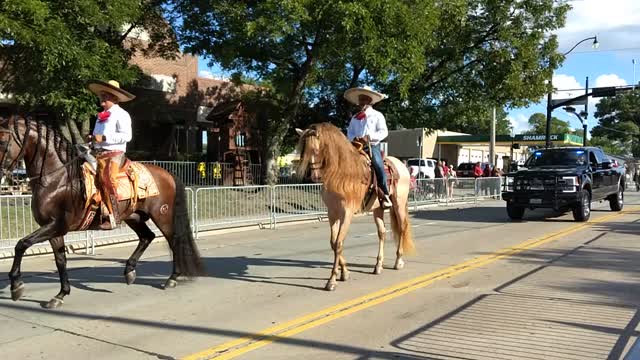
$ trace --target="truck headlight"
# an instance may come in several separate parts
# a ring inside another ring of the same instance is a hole
[[[561,188],[563,193],[564,192],[577,192],[577,189],[579,185],[579,178],[576,176],[566,176],[559,179],[558,184]]]
[[[504,178],[504,185],[503,187],[504,191],[509,192],[515,191],[514,190],[514,177],[506,176]]]

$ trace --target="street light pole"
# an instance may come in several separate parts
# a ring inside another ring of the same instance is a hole
[[[549,81],[551,89],[547,97],[547,110],[545,140],[545,145],[548,149],[551,145],[550,134],[552,113],[553,109],[552,99],[553,91],[553,84],[552,82],[553,72]],[[589,37],[582,40],[577,43],[568,51],[562,54],[565,56],[571,52],[579,45],[584,42],[589,40],[593,40],[592,47],[597,49],[599,45],[598,39],[597,41],[597,36],[592,36],[594,37]]]

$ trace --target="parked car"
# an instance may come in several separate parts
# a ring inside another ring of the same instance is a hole
[[[410,174],[411,174],[417,178],[424,178],[433,179],[435,178],[435,174],[436,160],[432,159],[426,159],[412,158],[407,161],[407,166],[408,164]]]
[[[456,169],[457,175],[457,177],[474,177],[474,168],[476,163],[468,162],[467,163],[463,163],[459,164],[457,170]],[[483,171],[489,164],[488,162],[484,162],[480,164]]]
[[[625,185],[624,176],[624,167],[614,167],[612,161],[599,147],[567,147],[565,148],[554,148],[535,151],[517,172],[505,174],[502,198],[506,201],[507,213],[511,219],[521,220],[526,209],[549,208],[559,211],[572,211],[575,221],[587,221],[590,217],[592,202],[608,200],[612,211],[621,211],[623,207]]]

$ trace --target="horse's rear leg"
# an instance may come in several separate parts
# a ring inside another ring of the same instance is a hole
[[[386,230],[384,222],[384,209],[381,207],[376,207],[373,212],[375,223],[377,228],[377,232],[379,241],[379,246],[377,259],[375,267],[372,273],[377,275],[381,274],[383,269],[384,255],[384,244],[386,237]]]
[[[135,269],[139,259],[155,237],[155,235],[151,229],[145,223],[143,218],[137,219],[128,219],[124,222],[136,233],[139,238],[139,244],[131,256],[127,261],[124,272],[126,283],[129,285],[135,281],[136,277],[136,273]]]

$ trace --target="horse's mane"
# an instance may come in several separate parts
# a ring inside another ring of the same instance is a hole
[[[66,173],[73,192],[76,184],[80,184],[79,193],[83,196],[85,190],[82,178],[82,166],[83,162],[78,157],[79,155],[72,142],[68,140],[56,129],[43,121],[35,120],[29,117],[15,116],[8,117],[10,118],[0,120],[0,126],[4,127],[15,132],[17,138],[24,142],[28,128],[29,136],[36,135],[37,137],[36,143],[44,143],[45,147],[54,151],[58,158],[61,164],[66,165]],[[32,162],[38,155],[37,148],[31,159],[24,159],[25,163]],[[42,161],[43,165],[48,155],[48,151],[40,155],[43,157]],[[48,170],[40,169],[40,176],[46,175]],[[20,132],[20,125],[24,125],[24,130]],[[72,161],[76,163],[71,164]]]
[[[330,123],[312,124],[300,139],[298,146],[299,152],[301,157],[297,172],[302,175],[306,174],[311,164],[311,151],[306,151],[316,135],[319,142],[319,157],[316,161],[322,164],[322,181],[326,191],[337,193],[344,198],[348,206],[355,210],[359,208],[366,193],[369,173],[363,163],[361,155],[338,128]]]

